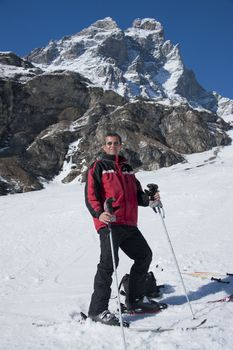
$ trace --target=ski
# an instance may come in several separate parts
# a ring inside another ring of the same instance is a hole
[[[131,331],[140,332],[146,332],[161,333],[179,330],[182,331],[190,331],[203,328],[212,328],[217,326],[211,326],[201,327],[206,323],[207,319],[205,319],[196,325],[188,327],[176,327],[166,328],[160,327],[156,328],[148,327],[133,327],[129,325],[128,329]],[[87,315],[82,312],[80,313],[81,317],[81,323],[86,321],[88,317],[87,316]]]
[[[230,273],[228,272],[224,274],[222,273],[207,271],[195,271],[191,272],[187,271],[183,271],[182,274],[187,275],[194,277],[198,277],[202,279],[210,279],[210,280],[218,282],[223,283],[229,284],[230,282],[231,281],[226,281],[222,280],[223,278],[232,277],[233,275],[233,273]]]
[[[232,302],[233,300],[233,294],[226,296],[223,298],[215,300],[209,301],[206,303],[210,303],[225,302]]]
[[[182,331],[193,331],[199,329],[213,328],[217,326],[207,326],[201,327],[206,323],[207,319],[205,319],[196,325],[188,327],[176,327],[166,328],[160,327],[156,328],[144,327],[130,327],[129,330],[139,332],[146,332],[161,333],[175,331],[179,330]]]
[[[32,325],[37,327],[40,328],[49,327],[57,325],[58,324],[54,321],[48,322],[44,321],[40,321],[38,322],[32,322]]]

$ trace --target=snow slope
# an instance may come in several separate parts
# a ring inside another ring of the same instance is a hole
[[[80,311],[87,311],[92,290],[93,280],[99,256],[98,236],[95,232],[91,218],[84,204],[83,193],[84,185],[74,182],[68,185],[54,182],[41,191],[0,197],[0,216],[1,220],[0,233],[1,244],[0,249],[0,308],[1,350],[76,350],[123,349],[120,328],[89,324],[80,325],[75,320]],[[153,172],[139,172],[137,176],[144,186],[152,182],[158,183],[166,214],[165,221],[182,271],[194,271],[233,272],[232,259],[233,193],[233,146],[220,147],[204,153],[187,156],[187,162]],[[125,330],[128,349],[158,349],[162,350],[191,349],[231,350],[233,340],[232,328],[233,314],[233,303],[209,304],[207,302],[233,293],[233,281],[231,276],[225,279],[231,284],[223,284],[204,279],[183,275],[197,320],[193,321],[185,299],[159,215],[155,215],[150,208],[140,208],[139,217],[139,226],[152,248],[154,255],[151,268],[154,272],[159,284],[166,284],[165,292],[162,300],[169,304],[169,308],[158,315],[145,318],[134,318],[132,326],[166,327],[191,325],[207,317],[206,326],[215,326],[187,332],[178,329],[172,332],[158,334],[150,332],[140,333]],[[118,271],[119,279],[129,270],[131,261],[122,254]],[[110,303],[110,310],[116,310],[116,297]],[[116,290],[113,282],[112,297],[116,296]]]

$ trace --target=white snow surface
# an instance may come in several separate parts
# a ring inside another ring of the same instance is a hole
[[[76,350],[123,349],[120,328],[88,323],[82,325],[77,322],[79,311],[87,312],[93,286],[93,281],[99,257],[99,242],[90,215],[85,206],[84,199],[84,185],[75,181],[67,185],[54,181],[43,190],[29,193],[5,196],[0,198],[0,212],[1,222],[0,237],[1,241],[0,264],[0,308],[1,350]],[[166,215],[165,221],[180,267],[181,271],[207,271],[223,273],[233,272],[232,259],[233,193],[233,145],[223,147],[219,147],[205,153],[189,155],[185,163],[151,172],[139,172],[137,176],[145,189],[146,184],[153,182],[159,184]],[[153,250],[153,259],[150,270],[154,272],[158,284],[165,284],[164,294],[161,300],[169,304],[169,308],[159,314],[148,317],[130,317],[132,327],[176,327],[174,331],[159,334],[148,331],[143,333],[135,332],[125,329],[127,349],[194,350],[200,349],[227,350],[232,349],[233,337],[232,331],[233,311],[233,303],[207,303],[233,293],[233,277],[224,278],[229,284],[183,275],[195,315],[197,319],[193,320],[184,296],[182,287],[162,224],[161,217],[149,208],[139,208],[139,227]],[[119,279],[129,271],[132,262],[122,252],[118,272]],[[182,331],[180,327],[194,325],[207,317],[206,327],[195,331]],[[112,312],[117,310],[116,289],[113,279],[112,294],[109,308]]]

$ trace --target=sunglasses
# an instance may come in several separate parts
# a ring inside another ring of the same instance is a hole
[[[117,146],[121,144],[117,141],[113,142],[110,141],[106,143],[107,146],[111,146],[112,145]]]

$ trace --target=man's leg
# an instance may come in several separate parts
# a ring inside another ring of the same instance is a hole
[[[146,275],[148,271],[150,264],[152,260],[152,252],[147,242],[137,227],[133,227],[127,226],[125,229],[125,237],[124,241],[120,245],[121,249],[132,259],[134,260],[134,264],[132,266],[130,271],[129,286],[129,300],[125,301],[130,303],[135,301],[135,299],[143,297],[145,294],[145,285]]]
[[[95,316],[99,314],[108,309],[109,300],[111,295],[111,286],[112,282],[113,266],[111,249],[109,232],[108,228],[104,228],[99,231],[100,241],[100,251],[101,249],[100,261],[97,267],[97,272],[95,276],[94,283],[94,291],[92,295],[91,301],[88,314],[90,316]],[[119,246],[117,232],[113,227],[112,231],[114,250],[115,260],[117,266],[119,261],[118,254]]]

